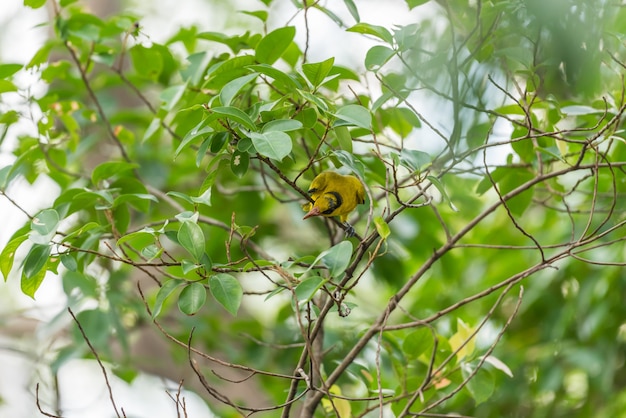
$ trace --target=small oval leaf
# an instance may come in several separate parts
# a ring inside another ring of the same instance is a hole
[[[311,300],[315,294],[323,285],[325,281],[321,276],[315,276],[310,278],[306,279],[297,285],[295,292],[297,298],[300,303],[305,303]]]
[[[179,243],[184,248],[193,256],[196,261],[200,261],[205,251],[205,239],[203,231],[196,223],[189,221],[183,221],[178,231],[177,238]]]
[[[59,215],[55,209],[47,209],[42,211],[32,219],[31,226],[31,233],[29,237],[34,243],[46,245],[48,244],[56,232],[60,219]]]
[[[292,149],[292,144],[291,137],[286,133],[279,131],[269,131],[271,132],[259,133],[251,132],[250,137],[257,152],[264,156],[275,160],[280,161],[290,153]]]
[[[352,256],[353,247],[350,241],[345,240],[325,251],[321,261],[329,268],[330,274],[333,277],[337,277],[345,271],[349,264]]]
[[[179,309],[187,315],[195,315],[202,307],[206,301],[206,288],[200,283],[196,282],[188,285],[181,291],[178,302]]]
[[[279,28],[269,33],[263,38],[261,39],[256,47],[255,56],[258,62],[268,64],[272,64],[280,58],[285,52],[295,37],[296,31],[295,27],[288,26],[286,27]]]
[[[243,294],[243,289],[237,279],[231,275],[222,273],[210,277],[209,282],[210,289],[213,296],[226,310],[234,316],[236,316],[242,300]]]
[[[227,106],[220,107],[212,108],[210,110],[215,114],[226,118],[241,124],[246,128],[252,131],[256,131],[256,126],[250,116],[243,111],[235,107]]]
[[[304,74],[311,84],[315,87],[321,85],[324,80],[329,73],[333,66],[334,62],[334,56],[324,61],[316,63],[307,63],[302,65],[302,70]]]
[[[6,282],[13,265],[15,254],[18,248],[28,237],[27,235],[19,235],[15,237],[5,246],[0,254],[0,272],[4,277],[4,281]]]
[[[374,221],[376,229],[378,233],[383,240],[386,240],[390,234],[390,230],[389,226],[385,220],[381,217],[379,216],[375,218],[374,217]]]
[[[334,116],[341,120],[353,125],[367,129],[371,129],[371,123],[372,119],[371,114],[368,109],[362,106],[358,105],[347,105],[338,109]]]
[[[223,106],[230,106],[233,99],[241,90],[244,87],[257,77],[259,75],[256,73],[252,73],[235,79],[229,82],[224,86],[220,92],[220,101]]]
[[[395,53],[395,51],[385,46],[380,45],[376,45],[369,50],[366,54],[365,63],[365,67],[369,70],[375,71],[381,68]]]
[[[163,305],[165,301],[183,282],[180,280],[175,279],[171,279],[163,283],[156,296],[155,302],[152,311],[152,317],[155,318],[160,314]]]
[[[273,120],[265,124],[262,129],[262,132],[279,131],[286,132],[296,130],[303,127],[303,123],[297,120],[289,119],[279,119],[277,120]]]
[[[30,250],[25,259],[23,269],[23,273],[26,278],[30,278],[34,276],[41,271],[46,264],[50,255],[51,249],[50,245],[35,244]]]
[[[242,152],[236,149],[233,153],[231,160],[231,170],[238,178],[242,178],[247,172],[250,158],[248,152]]]

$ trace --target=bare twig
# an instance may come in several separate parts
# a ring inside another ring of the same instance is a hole
[[[71,308],[68,307],[68,311],[77,325],[82,336],[85,341],[89,347],[97,362],[101,369],[105,382],[111,403],[114,410],[118,418],[126,417],[123,410],[119,411],[115,401],[111,385],[109,381],[108,375],[106,369],[103,364],[97,352],[90,341],[85,332],[82,326],[73,312]]]

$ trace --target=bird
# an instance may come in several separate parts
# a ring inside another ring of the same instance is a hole
[[[338,216],[342,224],[344,224],[347,236],[350,237],[355,234],[354,228],[347,222],[348,215],[355,209],[357,205],[365,203],[365,189],[362,182],[356,177],[351,175],[343,175],[333,171],[324,171],[317,175],[311,183],[308,192],[312,201],[302,206],[303,210],[307,211],[303,220],[316,216],[333,217]]]

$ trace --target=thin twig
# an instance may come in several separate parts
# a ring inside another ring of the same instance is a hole
[[[125,417],[123,409],[119,412],[115,401],[111,385],[109,381],[108,375],[106,369],[103,364],[97,352],[90,341],[85,332],[82,326],[75,315],[70,307],[67,307],[68,311],[77,325],[82,336],[85,342],[86,342],[100,367],[103,375],[108,392],[110,401],[115,412],[118,418]]]

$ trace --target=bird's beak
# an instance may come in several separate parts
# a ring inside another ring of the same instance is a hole
[[[320,215],[320,211],[319,207],[313,206],[311,210],[303,217],[303,220],[307,219],[314,216],[318,216]]]

